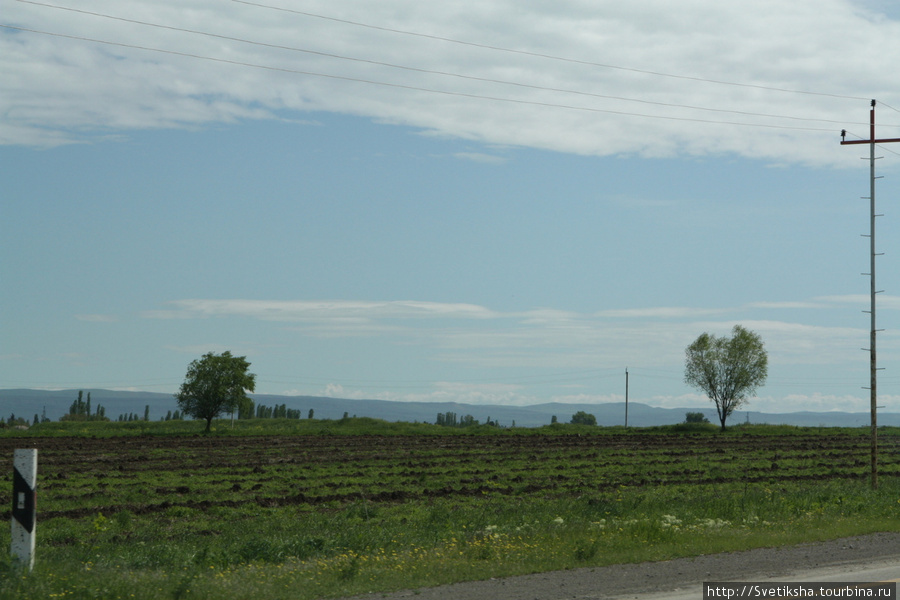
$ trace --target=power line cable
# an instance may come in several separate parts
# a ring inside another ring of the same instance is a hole
[[[534,106],[645,118],[699,123],[800,131],[826,132],[832,129],[727,121],[637,113],[619,110],[603,109],[546,102],[533,101],[435,89],[346,76],[293,69],[200,55],[191,53],[92,38],[51,32],[4,24],[0,24],[2,28],[19,31],[113,46],[161,53],[233,65],[287,73],[326,78],[450,96]]]
[[[508,48],[486,44],[466,41],[434,35],[373,25],[356,21],[347,20],[304,11],[273,6],[246,0],[230,0],[233,2],[266,9],[303,15],[310,17],[393,33],[419,37],[479,48],[578,64],[663,77],[681,79],[712,84],[752,88],[787,93],[829,97],[842,99],[867,101],[871,98],[775,87],[756,84],[752,84],[674,74],[582,60],[535,52]]]
[[[257,41],[236,37],[127,18],[101,13],[29,0],[15,0],[21,3],[76,13],[144,26],[197,35],[269,48],[315,55],[335,59],[362,63],[427,74],[437,75],[495,84],[512,86],[535,90],[557,92],[596,98],[629,102],[672,108],[678,108],[736,115],[821,123],[846,124],[844,121],[752,112],[697,106],[588,92],[563,88],[558,88],[436,70],[427,69],[343,55],[290,46]]]

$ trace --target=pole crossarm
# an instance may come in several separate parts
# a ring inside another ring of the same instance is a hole
[[[839,143],[842,145],[867,144],[876,143],[874,144],[895,143],[900,143],[900,138],[893,138],[891,139],[877,139],[853,140],[849,141],[843,140]]]

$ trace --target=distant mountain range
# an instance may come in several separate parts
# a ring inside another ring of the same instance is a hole
[[[455,413],[460,418],[468,414],[483,423],[490,419],[504,426],[534,427],[549,424],[555,415],[560,423],[569,422],[573,414],[581,410],[594,415],[600,425],[625,425],[625,403],[581,404],[549,403],[525,406],[495,405],[478,405],[444,402],[397,402],[378,400],[359,400],[322,397],[251,394],[256,403],[271,406],[284,404],[290,409],[299,409],[304,419],[312,409],[316,419],[340,419],[343,415],[378,418],[388,421],[425,422],[434,423],[438,413]],[[55,421],[65,414],[78,396],[78,390],[49,391],[26,389],[2,389],[0,393],[0,418],[6,419],[12,414],[32,421],[34,415],[44,415]],[[96,389],[85,389],[84,398],[90,391],[93,410],[99,404],[104,405],[107,417],[116,420],[120,414],[134,413],[142,417],[148,405],[151,420],[160,420],[166,413],[178,409],[172,394],[145,392],[133,392]],[[812,426],[840,426],[863,427],[870,423],[869,413],[822,412],[768,413],[741,410],[730,417],[729,424],[742,422]],[[659,408],[636,402],[628,402],[628,425],[640,427],[682,423],[687,412],[703,412],[711,422],[718,423],[714,407]],[[878,413],[879,425],[900,426],[900,413]]]

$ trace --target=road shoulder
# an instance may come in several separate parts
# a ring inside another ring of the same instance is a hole
[[[559,600],[565,598],[601,599],[606,598],[620,598],[630,594],[663,592],[681,589],[706,581],[730,581],[780,577],[828,566],[882,561],[900,557],[900,532],[885,532],[821,542],[776,548],[763,548],[740,552],[725,553],[664,561],[578,569],[462,583],[383,594],[379,593],[356,598],[379,598],[385,600],[400,600],[414,597],[420,600]]]

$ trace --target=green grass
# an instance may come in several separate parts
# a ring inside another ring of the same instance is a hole
[[[4,432],[0,438],[22,435],[57,437],[173,436],[155,447],[134,443],[136,456],[127,456],[131,442],[117,447],[122,455],[79,457],[66,440],[55,452],[41,452],[39,510],[61,514],[73,508],[85,509],[80,516],[42,518],[39,511],[37,562],[32,573],[19,572],[8,558],[0,559],[0,599],[94,598],[157,599],[328,598],[554,570],[654,560],[799,543],[900,528],[900,468],[886,450],[880,489],[870,489],[864,465],[826,466],[848,460],[847,452],[866,452],[866,429],[816,429],[763,426],[733,427],[723,434],[708,428],[590,428],[560,425],[530,430],[454,430],[421,424],[392,424],[367,418],[333,421],[293,420],[218,422],[212,436],[202,436],[199,422],[131,423],[47,423],[28,432]],[[335,439],[332,445],[258,443],[238,446],[241,437],[315,435],[320,440],[342,435],[414,436],[393,445],[378,439]],[[268,505],[266,500],[289,497],[299,491],[309,495],[336,494],[336,500]],[[410,490],[412,499],[377,502],[368,499],[381,489]],[[825,473],[820,481],[778,480],[774,473]],[[471,493],[446,496],[412,493],[467,485]],[[897,448],[898,431],[884,430],[885,448]],[[742,480],[743,473],[773,472],[772,480]],[[0,501],[7,507],[9,477],[0,477]],[[557,443],[545,447],[529,436],[555,436]],[[9,528],[0,528],[0,547],[10,544]],[[753,447],[734,444],[772,435]],[[124,470],[104,467],[126,459]]]
[[[21,576],[7,562],[0,565],[0,598],[49,598],[237,598],[252,597],[309,599],[434,585],[456,581],[572,568],[653,560],[796,543],[894,529],[900,525],[897,513],[900,484],[891,478],[875,492],[862,480],[811,485],[753,486],[668,486],[648,490],[623,488],[607,494],[588,494],[582,497],[500,501],[495,498],[383,505],[362,501],[324,511],[301,508],[218,508],[202,511],[179,506],[149,517],[124,512],[81,519],[55,519],[40,523],[38,561],[33,573]]]

